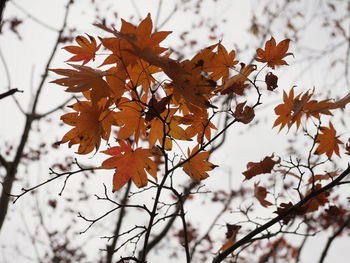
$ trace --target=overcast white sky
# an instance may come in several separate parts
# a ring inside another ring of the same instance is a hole
[[[54,28],[59,29],[62,23],[64,11],[63,5],[66,1],[48,0],[17,0],[15,5],[9,0],[4,15],[4,19],[15,16],[24,19],[24,24],[18,28],[22,41],[10,31],[0,35],[0,48],[9,70],[12,88],[22,89],[25,93],[15,95],[24,109],[28,108],[32,100],[31,94],[35,91],[57,35],[57,33],[32,20],[21,8],[33,16]],[[275,118],[267,118],[272,115],[274,106],[283,97],[276,92],[273,98],[264,98],[270,102],[275,102],[257,112],[257,117],[268,119],[263,125],[247,130],[241,125],[229,132],[226,143],[221,150],[213,155],[212,162],[220,166],[205,183],[208,189],[220,188],[228,182],[227,171],[231,171],[234,178],[230,181],[236,186],[243,182],[241,172],[245,170],[247,161],[257,161],[273,152],[281,154],[285,152],[285,142],[294,134],[277,133],[277,129],[271,130]],[[228,21],[216,30],[224,33],[223,44],[230,50],[236,44],[243,50],[239,58],[249,60],[254,50],[246,52],[243,47],[248,43],[254,45],[259,42],[247,33],[251,11],[254,7],[251,1],[225,0],[217,4],[213,1],[206,0],[203,15],[218,21],[224,17]],[[25,203],[32,197],[28,194],[11,207],[11,215],[1,233],[0,246],[13,242],[19,246],[24,254],[34,253],[29,239],[22,239],[22,233],[17,231],[19,225],[23,228],[23,217],[34,224],[33,214]],[[24,117],[18,110],[10,97],[0,102],[0,149],[3,153],[5,141],[17,145],[24,123]],[[118,28],[121,18],[128,20],[131,15],[138,16],[133,3],[137,5],[141,16],[145,17],[149,11],[154,19],[157,11],[158,1],[101,1],[101,10],[107,10],[107,22],[115,22]],[[69,15],[68,23],[77,29],[77,34],[87,33],[94,35],[101,33],[92,24],[95,20],[88,1],[77,0]],[[320,85],[323,79],[313,71],[302,78],[296,78],[299,69],[293,68],[293,57],[288,57],[291,67],[279,70],[280,88],[288,90],[296,83],[301,91]],[[198,31],[192,32],[191,25],[198,18],[180,12],[161,29],[175,31],[162,46],[177,41],[177,33],[187,29],[199,43],[198,49],[212,44],[205,35]],[[52,84],[46,84],[40,102],[38,112],[44,112],[53,108],[67,97],[62,88]],[[35,138],[35,132],[29,141],[33,145],[42,139],[48,143],[56,142],[68,129],[58,127],[60,113],[52,116],[55,121],[41,127],[40,138]],[[67,150],[67,145],[62,145],[59,154],[44,157],[44,161],[32,167],[33,177],[28,180],[33,184],[46,178],[48,169],[53,161],[60,158],[61,153],[73,153],[76,149]],[[346,255],[350,242],[345,238],[340,238],[330,250],[327,262],[348,263]],[[109,171],[97,178],[90,178],[86,189],[98,193],[102,192],[102,182],[110,185],[112,172]],[[305,262],[315,262],[314,255],[327,236],[322,236],[309,243],[303,255]],[[42,199],[42,204],[46,204],[45,196],[49,191],[55,198],[62,184],[61,180],[40,190],[39,195]],[[311,28],[312,34],[305,40],[311,45],[317,46],[325,37],[323,30]],[[63,62],[70,56],[60,48],[51,67],[56,68],[66,67]],[[7,78],[2,62],[0,68],[0,93],[7,90]],[[166,17],[176,1],[164,1],[160,17],[160,21]],[[103,247],[104,241],[96,240],[88,244],[91,254]],[[19,262],[10,260],[15,256],[8,250],[0,249],[0,253],[4,253],[0,262]],[[71,179],[64,196],[74,195],[74,183],[78,183],[80,179]],[[188,208],[193,215],[203,219],[203,211],[196,207]],[[276,39],[282,40],[283,36],[278,30],[272,33]],[[296,61],[300,57],[291,41],[291,50],[295,53]],[[85,162],[96,162],[90,156],[80,158]],[[19,190],[27,179],[16,184],[14,189]],[[98,214],[99,207],[91,206],[92,214]],[[112,16],[114,9],[118,14],[118,20]],[[164,262],[159,257],[151,262]],[[57,224],[61,218],[52,218]],[[49,81],[57,77],[50,74]],[[20,262],[26,262],[23,257]],[[96,156],[97,161],[102,157]],[[345,160],[343,166],[347,165]],[[102,232],[101,236],[107,234]]]

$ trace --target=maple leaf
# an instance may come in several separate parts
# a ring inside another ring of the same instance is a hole
[[[345,107],[350,101],[350,93],[349,93],[342,98],[334,102],[333,102],[329,99],[324,100],[320,101],[313,100],[306,103],[305,108],[305,112],[307,116],[307,117],[312,116],[319,119],[321,114],[330,115],[334,115],[329,111],[340,108],[345,108]]]
[[[255,183],[254,184],[254,196],[257,198],[261,205],[265,207],[273,205],[273,204],[265,199],[267,195],[268,192],[267,192],[266,188],[259,186],[259,182]]]
[[[68,92],[85,92],[90,91],[91,101],[92,99],[93,104],[100,100],[101,98],[111,96],[113,92],[106,81],[103,78],[105,72],[91,68],[86,66],[82,66],[69,64],[69,65],[77,70],[67,69],[49,69],[55,73],[66,77],[51,81],[51,83],[55,83],[62,86],[69,87],[65,90]]]
[[[207,172],[208,171],[214,170],[213,169],[218,166],[211,164],[213,163],[206,161],[209,157],[210,153],[208,152],[202,152],[198,153],[194,156],[188,161],[182,165],[183,170],[195,181],[199,181],[209,177],[209,176]],[[195,146],[191,152],[189,148],[188,149],[188,158],[197,152],[199,148],[199,145]]]
[[[134,65],[130,65],[128,66],[126,71],[130,80],[130,85],[134,88],[135,88],[142,85],[143,90],[147,93],[149,92],[151,85],[152,84],[156,82],[155,78],[151,75],[161,71],[157,66],[151,65],[146,61],[142,60],[137,60],[137,61]]]
[[[339,225],[339,226],[343,225],[346,219],[346,217],[345,217],[348,211],[348,210],[332,205],[328,207],[330,208],[325,209],[324,213],[321,214],[321,217],[324,222],[321,223],[324,228],[324,229],[328,229],[330,226]]]
[[[129,64],[134,65],[139,57],[140,58],[154,65],[158,66],[157,64],[162,61],[165,62],[158,56],[167,49],[159,46],[160,42],[164,40],[171,32],[169,31],[161,31],[152,33],[153,26],[150,14],[148,14],[146,18],[140,22],[140,23],[137,27],[129,23],[122,19],[122,25],[120,31],[110,29],[101,24],[94,25],[110,33],[114,34],[117,38],[101,39],[102,45],[113,52],[103,63],[103,65],[118,62],[122,57],[124,65],[128,66]]]
[[[166,89],[171,89],[171,93],[173,96],[173,101],[180,105],[182,104],[187,106],[187,107],[192,113],[195,109],[195,107],[200,108],[206,108],[211,107],[216,108],[208,100],[213,96],[213,92],[217,86],[216,82],[202,75],[202,70],[193,61],[186,60],[177,65],[181,68],[175,71],[172,67],[170,72],[163,68],[164,72],[173,80],[170,84],[166,86]]]
[[[194,114],[187,114],[181,119],[181,123],[186,124],[184,125],[189,125],[185,130],[187,135],[191,138],[197,135],[197,142],[202,144],[204,137],[208,140],[212,139],[211,138],[211,129],[217,129],[213,123],[208,119],[208,112],[205,110],[194,110]]]
[[[317,181],[333,179],[334,178],[339,175],[338,174],[335,170],[334,172],[329,172],[325,174],[318,174],[314,175],[309,178],[308,183],[310,184]]]
[[[278,117],[274,123],[273,127],[280,125],[280,132],[287,124],[288,130],[292,125],[295,121],[297,125],[297,129],[299,128],[301,121],[302,114],[305,106],[311,97],[313,93],[309,94],[307,91],[301,98],[301,93],[294,98],[294,88],[292,88],[289,93],[289,95],[283,90],[283,103],[275,107],[274,111]]]
[[[329,201],[327,197],[329,196],[329,192],[327,191],[320,193],[306,203],[300,208],[303,210],[305,210],[305,213],[309,213],[312,212],[317,211],[320,206],[324,206]],[[322,188],[322,185],[320,184],[316,184],[314,187],[314,189],[309,189],[306,193],[306,195],[308,195],[312,193],[314,191],[316,191]]]
[[[279,214],[277,215],[281,215],[283,214],[292,207],[293,207],[293,203],[291,202],[287,203],[281,203],[279,207],[277,207],[277,210],[273,213]],[[287,215],[283,217],[282,222],[283,220],[283,224],[287,225],[291,219],[296,215],[294,214],[288,213]]]
[[[243,95],[244,89],[250,85],[244,82],[249,81],[249,76],[255,69],[256,71],[256,66],[251,64],[252,65],[245,66],[245,64],[241,62],[241,68],[238,74],[237,74],[226,81],[225,81],[223,85],[219,87],[218,91],[223,95],[232,93],[233,92],[238,95]]]
[[[148,104],[148,110],[146,113],[146,115],[145,120],[149,122],[150,121],[154,118],[160,116],[161,112],[162,114],[164,110],[165,112],[166,107],[169,103],[171,99],[172,95],[164,97],[158,101],[155,97],[154,95],[153,95]]]
[[[349,138],[347,143],[345,147],[346,152],[345,153],[345,154],[350,155],[350,138]]]
[[[77,36],[75,40],[79,46],[69,46],[62,48],[71,53],[76,54],[68,60],[65,62],[72,62],[83,61],[83,65],[84,65],[90,61],[95,59],[95,54],[98,50],[100,48],[101,44],[97,45],[95,38],[87,34],[87,35],[89,39],[88,39],[83,36]]]
[[[238,225],[226,224],[227,231],[226,234],[226,238],[228,239],[225,243],[219,250],[219,251],[223,251],[227,249],[233,245],[235,244],[237,234],[241,227],[242,226]]]
[[[146,172],[152,176],[153,178],[157,180],[157,169],[156,165],[150,158],[152,155],[149,149],[139,148],[133,150],[131,146],[130,142],[119,141],[119,146],[112,147],[102,152],[112,156],[103,162],[100,168],[105,169],[115,169],[115,173],[113,177],[113,191],[119,190],[131,179],[138,188],[146,186],[148,184],[148,180]]]
[[[259,174],[270,173],[275,165],[280,163],[280,159],[281,160],[279,157],[276,161],[273,160],[274,156],[274,154],[270,155],[272,156],[267,156],[260,162],[249,162],[247,165],[247,171],[243,172],[244,177],[245,175],[245,180],[248,180],[252,178]]]
[[[154,34],[150,35],[152,26],[150,16],[149,16],[137,27],[135,32],[132,32],[132,26],[130,25],[125,26],[129,30],[123,30],[123,24],[121,31],[113,30],[109,29],[102,25],[97,25],[101,28],[111,33],[128,44],[129,45],[121,50],[129,52],[131,57],[135,59],[132,65],[136,64],[137,59],[142,59],[150,64],[161,68],[166,75],[168,75],[173,82],[172,88],[174,89],[173,95],[177,98],[176,101],[183,99],[189,108],[192,109],[191,104],[201,107],[208,107],[212,106],[208,101],[210,94],[216,86],[216,82],[207,78],[201,74],[202,72],[200,68],[196,69],[196,64],[188,60],[181,63],[178,62],[165,56],[161,57],[158,51],[159,40],[162,40],[165,34],[159,32],[159,37]],[[123,64],[129,65],[127,64],[130,63],[123,60]],[[114,59],[118,59],[118,55],[115,55],[112,60]],[[102,44],[109,41],[101,40]],[[113,50],[113,52],[121,52],[119,51]],[[109,46],[113,46],[111,43]],[[124,58],[126,56],[120,56]]]
[[[271,72],[269,72],[265,77],[265,81],[267,86],[267,90],[272,91],[276,89],[278,87],[277,82],[278,81],[278,77]]]
[[[235,56],[235,52],[233,49],[229,54],[227,51],[224,46],[219,43],[218,45],[217,43],[217,53],[215,53],[214,57],[210,60],[210,64],[206,68],[205,66],[205,71],[209,72],[213,72],[207,77],[215,81],[218,81],[221,77],[223,82],[227,81],[229,76],[229,69],[234,67],[239,62],[234,60]]]
[[[209,73],[210,71],[209,67],[210,68],[213,60],[216,55],[213,51],[218,45],[219,43],[212,45],[205,48],[199,51],[191,60],[195,65],[195,66],[200,68],[201,70]]]
[[[116,67],[112,67],[107,70],[106,75],[106,81],[108,84],[111,91],[110,95],[113,99],[118,100],[121,98],[126,91],[126,84],[127,74],[123,71]]]
[[[322,155],[320,154],[326,153],[326,154],[330,159],[332,157],[333,153],[335,153],[339,156],[340,156],[339,149],[339,144],[344,144],[337,138],[340,136],[336,136],[336,131],[333,126],[331,122],[329,122],[329,128],[321,126],[320,129],[321,133],[317,135],[316,140],[317,144],[318,142],[319,144],[315,152],[315,154]]]
[[[274,38],[272,36],[271,39],[265,43],[265,50],[258,48],[256,52],[258,56],[256,60],[263,63],[267,62],[267,66],[273,69],[276,67],[274,66],[288,65],[285,60],[282,59],[286,57],[286,56],[293,55],[292,53],[285,53],[288,51],[290,39],[286,39],[282,41],[276,46],[276,42]]]
[[[149,140],[149,147],[152,148],[158,140],[161,145],[163,144],[164,132],[164,125],[162,121],[158,118],[155,118],[151,121],[150,126],[150,130],[148,138]],[[167,150],[171,150],[172,148],[172,140],[168,137],[165,138],[164,149]]]
[[[311,100],[314,93],[314,89],[310,94],[308,90],[305,94],[299,93],[294,99],[294,88],[292,88],[288,96],[284,90],[283,95],[283,103],[275,107],[275,113],[279,115],[275,122],[273,127],[281,125],[280,130],[282,130],[287,124],[288,130],[295,122],[297,125],[297,129],[299,128],[301,121],[302,116],[306,116],[306,119],[312,117],[319,119],[321,114],[326,115],[334,115],[329,111],[339,108],[343,108],[349,102],[347,96],[346,96],[338,101],[332,103],[330,99],[322,100],[323,101]]]
[[[76,112],[66,114],[61,116],[62,121],[67,124],[75,127],[65,134],[62,139],[61,143],[69,142],[69,147],[75,144],[80,144],[78,150],[78,154],[86,154],[91,152],[95,148],[97,152],[100,145],[101,138],[108,141],[110,134],[112,125],[117,125],[115,112],[108,109],[110,103],[105,99],[101,99],[99,102],[93,105],[88,101],[79,101],[71,106]]]
[[[163,142],[164,135],[166,136],[165,141],[165,150],[171,150],[172,146],[172,140],[170,139],[185,140],[190,141],[191,139],[187,134],[183,128],[179,126],[181,124],[177,119],[178,116],[173,116],[168,118],[171,120],[166,119],[165,113],[161,117],[165,118],[163,119],[165,120],[161,120],[158,118],[153,119],[150,124],[149,143],[151,148],[157,141],[157,139],[162,146]]]
[[[121,127],[118,133],[118,139],[126,139],[133,135],[134,135],[134,141],[137,142],[141,134],[145,135],[146,124],[143,116],[144,108],[141,104],[136,101],[130,100],[124,97],[122,97],[117,106],[120,111],[115,113],[115,116],[117,121],[117,125]]]
[[[331,114],[330,110],[334,104],[334,103],[328,99],[326,100],[319,101],[313,100],[311,100],[306,103],[303,110],[305,113],[307,118],[309,118],[311,116],[316,117],[314,118],[320,119],[320,114],[328,115],[332,115],[332,112]]]
[[[246,102],[246,101],[242,103],[239,103],[236,107],[235,111],[233,115],[236,119],[236,120],[245,124],[247,124],[251,122],[254,119],[255,115],[254,110],[253,108],[249,106],[245,106]]]

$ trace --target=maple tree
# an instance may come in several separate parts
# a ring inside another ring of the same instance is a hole
[[[288,39],[278,39],[266,34],[251,63],[241,60],[241,51],[225,47],[222,40],[196,51],[192,58],[176,57],[176,50],[171,50],[161,44],[170,35],[171,31],[158,31],[149,13],[138,25],[122,19],[120,27],[110,26],[105,23],[95,25],[101,36],[87,34],[74,37],[75,43],[62,48],[71,55],[67,60],[67,68],[56,69],[50,65],[50,71],[60,76],[50,82],[63,86],[73,98],[73,103],[61,117],[66,131],[54,146],[64,150],[66,143],[81,155],[87,155],[89,159],[104,158],[98,166],[81,166],[77,160],[72,163],[79,168],[73,171],[71,165],[57,164],[49,171],[54,177],[33,187],[23,188],[20,194],[10,194],[15,200],[41,186],[61,177],[66,177],[61,193],[71,175],[88,171],[109,177],[103,196],[96,194],[97,200],[110,203],[114,207],[94,220],[79,213],[79,218],[88,223],[86,231],[115,212],[119,211],[115,232],[106,246],[107,263],[120,256],[120,261],[151,262],[150,251],[163,240],[168,240],[167,233],[179,239],[179,246],[173,254],[183,254],[187,262],[199,260],[217,262],[228,260],[247,262],[253,258],[265,263],[270,258],[276,260],[298,260],[303,244],[298,247],[288,240],[289,235],[308,237],[331,228],[334,233],[346,232],[349,222],[348,209],[340,202],[341,196],[334,190],[348,183],[344,179],[349,173],[349,168],[342,171],[334,164],[349,153],[350,137],[339,129],[338,117],[350,102],[350,92],[339,99],[319,98],[325,96],[318,87],[301,92],[295,87],[289,89],[279,83],[279,77],[285,66],[294,64],[294,56],[288,49],[297,43]],[[201,189],[207,180],[222,182],[220,160],[211,161],[214,152],[224,141],[232,140],[225,135],[234,127],[243,126],[253,129],[262,118],[260,109],[270,97],[279,101],[274,109],[275,119],[271,133],[295,133],[295,137],[305,134],[305,151],[296,153],[290,140],[291,153],[288,160],[282,153],[270,152],[246,163],[246,170],[239,171],[244,180],[234,179],[240,186],[239,190],[212,190],[212,203],[224,206],[206,232],[191,221],[191,202],[207,192]],[[232,215],[232,200],[244,200],[236,212],[240,217],[226,217],[226,238],[224,233],[225,229],[216,223],[221,215]],[[129,216],[146,222],[121,230],[126,210],[138,210]],[[250,217],[253,209],[270,212],[270,218]],[[35,111],[35,105],[27,120],[42,118]],[[11,167],[6,160],[0,159],[6,169]],[[259,35],[258,23],[254,20],[252,26],[256,23],[255,34]],[[50,199],[49,205],[54,208],[57,204]],[[329,249],[325,248],[320,263]],[[188,182],[182,173],[188,174]],[[179,218],[180,226],[174,223]],[[278,95],[283,91],[283,99]],[[253,204],[246,205],[247,200]]]
[[[121,30],[99,24],[95,25],[113,36],[108,38],[99,38],[101,42],[98,47],[94,38],[88,35],[92,43],[82,36],[77,37],[76,41],[81,47],[66,47],[67,51],[75,55],[67,61],[82,62],[83,66],[69,65],[78,70],[64,69],[53,69],[52,71],[65,77],[52,82],[68,87],[67,92],[82,92],[87,101],[81,102],[90,105],[89,111],[76,107],[81,114],[69,113],[61,117],[65,123],[76,126],[63,137],[61,143],[69,142],[69,146],[79,144],[78,154],[88,154],[95,148],[98,152],[101,138],[109,143],[111,126],[116,128],[115,140],[117,145],[101,152],[113,156],[103,162],[100,169],[115,169],[113,180],[113,191],[121,189],[131,179],[137,187],[145,187],[151,179],[147,178],[147,173],[153,177],[158,188],[145,237],[144,247],[137,262],[144,262],[146,258],[146,249],[154,220],[160,193],[165,186],[168,179],[179,167],[195,182],[206,179],[211,171],[217,166],[208,161],[210,154],[206,149],[212,143],[227,129],[237,121],[247,125],[255,118],[255,110],[261,103],[261,93],[276,90],[278,77],[269,71],[264,78],[268,91],[263,91],[256,83],[261,70],[252,78],[251,74],[258,68],[254,65],[246,65],[241,62],[241,69],[236,68],[239,61],[235,60],[236,51],[228,51],[220,42],[203,49],[191,59],[179,61],[172,59],[160,43],[171,33],[167,31],[152,32],[152,21],[149,15],[136,26],[122,20]],[[312,117],[320,122],[323,115],[333,116],[332,111],[344,107],[350,102],[349,95],[338,101],[312,99],[315,91],[302,93],[295,96],[293,87],[288,94],[284,90],[283,103],[274,108],[277,116],[274,127],[280,125],[280,131],[285,127],[291,128],[295,124],[297,130],[305,117],[305,122]],[[313,212],[328,202],[328,192],[326,187],[315,183],[317,177],[313,176],[312,186],[302,197],[298,204],[281,204],[277,209],[278,218],[287,224],[293,215],[302,215]],[[265,49],[257,49],[257,62],[272,69],[289,64],[283,59],[293,54],[288,52],[290,40],[286,39],[278,43],[272,38],[265,43]],[[317,147],[314,153],[318,155],[326,154],[329,159],[334,152],[340,157],[339,140],[333,124],[329,121],[329,128],[318,125],[316,135],[310,135],[314,142],[312,148]],[[273,154],[258,163],[250,162],[244,174],[248,180],[260,174],[271,174],[275,166],[282,162],[279,156],[276,161]],[[169,152],[174,150],[172,141],[193,141],[196,136],[196,143],[181,159],[169,162]],[[234,232],[226,236],[230,239],[222,247],[219,254],[212,262],[219,262],[236,249],[240,241],[236,242],[236,235],[241,226],[236,226]],[[264,208],[274,205],[267,198],[268,190],[258,182],[254,182],[254,195]],[[97,70],[84,65],[94,58],[100,45],[111,52]],[[217,129],[210,121],[220,114],[229,114],[232,120],[212,138],[212,130]],[[221,97],[234,95],[236,99],[229,109],[218,111],[214,101]],[[258,96],[255,102],[246,100],[244,95],[251,87],[255,88]],[[185,237],[186,262],[190,262],[189,249],[189,242]],[[156,168],[156,155],[164,161],[163,168]],[[157,169],[161,171],[163,177],[158,185]],[[278,170],[274,172],[287,174],[294,168],[289,166],[289,171]],[[169,78],[162,81],[159,72],[163,72]],[[138,144],[148,144],[148,148],[137,147]],[[112,83],[110,77],[116,77],[118,81]],[[301,176],[295,176],[301,182]],[[111,67],[102,70],[106,65]]]

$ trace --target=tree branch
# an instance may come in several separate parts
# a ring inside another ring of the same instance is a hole
[[[35,119],[34,117],[40,94],[47,77],[49,68],[52,60],[56,52],[61,39],[62,33],[66,27],[69,9],[73,1],[69,0],[68,4],[66,5],[66,9],[63,24],[61,30],[60,30],[55,44],[50,57],[45,68],[42,78],[35,96],[32,108],[31,114],[27,114],[25,123],[20,142],[17,148],[16,154],[14,158],[13,162],[11,162],[7,170],[7,173],[2,184],[3,188],[0,199],[0,231],[4,222],[7,211],[10,198],[9,194],[11,191],[13,183],[17,170],[19,164],[22,157],[23,151],[28,139],[32,124]]]
[[[115,252],[115,248],[118,240],[121,227],[125,214],[125,205],[127,204],[128,200],[128,196],[130,191],[131,185],[131,180],[129,180],[126,190],[125,190],[123,198],[121,202],[122,207],[121,207],[118,218],[115,230],[113,234],[112,244],[111,245],[107,245],[107,250],[106,263],[111,263],[112,261],[113,256]]]
[[[23,90],[19,90],[16,88],[12,89],[11,89],[6,92],[0,94],[0,99],[2,99],[8,96],[10,96],[17,92],[22,92],[23,94]]]
[[[350,214],[346,220],[333,235],[329,237],[326,245],[322,252],[321,257],[319,261],[319,263],[323,263],[325,258],[332,243],[339,234],[348,226],[349,226],[350,222]]]
[[[234,244],[214,258],[212,262],[217,263],[221,262],[230,254],[236,249],[241,246],[247,243],[251,242],[252,238],[263,231],[267,229],[287,216],[295,214],[295,212],[310,200],[323,193],[331,189],[336,186],[339,182],[349,174],[350,174],[350,165],[348,165],[347,169],[341,174],[333,181],[321,188],[317,190],[312,192],[303,199],[285,211],[263,225],[257,228],[239,240]]]

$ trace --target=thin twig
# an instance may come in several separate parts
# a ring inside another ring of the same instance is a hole
[[[0,58],[4,67],[5,72],[7,80],[8,86],[8,90],[10,90],[12,89],[11,78],[9,70],[5,57],[2,52],[0,47]],[[12,98],[17,106],[21,113],[25,114],[25,112],[22,107],[18,101],[15,96],[12,96]]]
[[[55,174],[57,175],[53,177],[32,187],[28,188],[23,188],[21,189],[22,193],[18,194],[14,194],[8,193],[8,196],[13,197],[15,198],[13,202],[14,203],[21,197],[26,194],[33,191],[34,190],[55,180],[61,177],[66,176],[66,179],[69,178],[71,175],[83,172],[84,171],[92,171],[96,168],[85,168],[70,172],[58,173],[54,172],[51,168],[50,171],[51,174]],[[59,194],[60,195],[61,195],[63,190],[64,190],[66,184],[66,180],[65,180],[64,184]]]
[[[10,96],[16,93],[17,92],[22,92],[23,94],[23,90],[19,90],[16,88],[12,89],[11,89],[6,92],[0,94],[0,99],[2,99],[8,96]]]
[[[119,214],[115,230],[113,234],[112,243],[109,245],[107,245],[107,250],[106,263],[111,263],[114,253],[115,248],[118,240],[121,227],[123,221],[125,217],[125,205],[127,204],[128,200],[128,196],[130,191],[131,185],[131,181],[130,179],[125,190],[124,195],[121,202],[122,207],[121,208],[119,212]]]
[[[24,8],[14,1],[10,1],[11,4],[13,5],[22,12],[29,18],[38,24],[52,31],[58,32],[60,30],[44,22],[36,17],[32,15]]]

